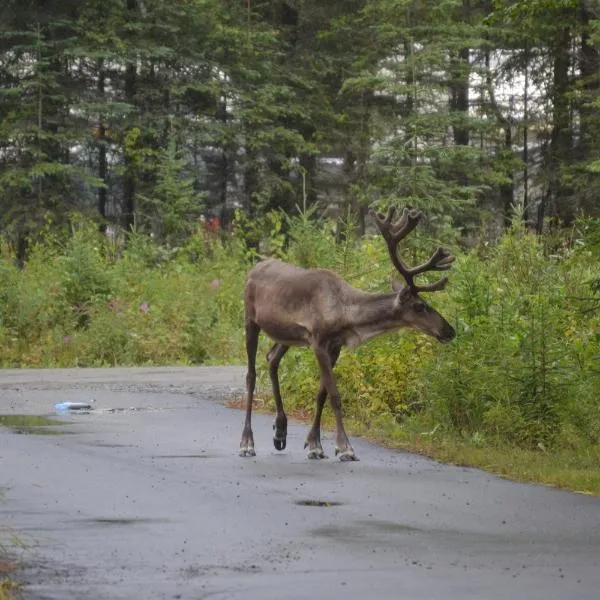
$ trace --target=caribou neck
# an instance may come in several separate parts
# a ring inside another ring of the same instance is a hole
[[[347,342],[350,347],[355,347],[371,338],[383,333],[399,329],[404,323],[398,312],[396,305],[397,293],[366,293],[362,292],[357,294],[347,311],[349,327],[351,334]]]

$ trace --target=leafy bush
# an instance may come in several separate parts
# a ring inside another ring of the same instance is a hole
[[[589,299],[595,295],[591,284],[600,274],[600,268],[585,248],[548,257],[543,240],[516,227],[505,235],[496,247],[473,250],[458,257],[447,292],[432,294],[431,301],[456,326],[458,337],[446,347],[420,334],[408,332],[377,338],[352,354],[343,353],[336,369],[347,415],[365,424],[375,421],[428,431],[441,429],[469,440],[503,442],[534,448],[569,446],[600,445],[600,414],[598,403],[600,388],[600,334],[600,310],[589,310]],[[311,407],[318,383],[318,369],[310,358],[289,358],[283,362],[285,393],[300,407]],[[381,289],[386,281],[376,273],[357,280],[364,288],[371,277]],[[364,240],[355,251],[363,257],[377,241]],[[378,259],[364,260],[363,264],[388,263],[380,253]]]
[[[115,248],[113,240],[99,234],[91,223],[79,223],[64,239],[48,238],[35,245],[23,271],[15,269],[11,256],[4,256],[0,262],[0,292],[4,300],[0,309],[0,339],[3,366],[101,366],[145,364],[191,364],[241,360],[243,345],[243,283],[247,264],[235,244],[225,244],[217,239],[206,239],[200,231],[189,238],[188,246],[174,250],[158,247],[146,236],[133,233],[126,248]]]

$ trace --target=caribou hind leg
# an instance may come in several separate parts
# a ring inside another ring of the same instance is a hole
[[[325,388],[329,397],[331,406],[334,413],[336,424],[336,446],[335,453],[341,461],[359,460],[358,459],[350,443],[344,428],[341,410],[341,397],[336,384],[333,372],[333,362],[330,354],[327,350],[317,346],[314,350],[321,372],[321,386]]]
[[[322,382],[316,398],[315,414],[312,425],[305,440],[304,449],[308,448],[307,457],[310,459],[322,459],[327,458],[322,447],[320,434],[321,418],[327,395],[327,390]],[[334,368],[340,353],[341,348],[337,347],[330,351],[331,368]]]
[[[276,414],[273,426],[274,433],[273,440],[274,447],[280,451],[284,450],[286,446],[287,430],[287,418],[285,413],[281,396],[278,375],[278,369],[281,360],[290,347],[282,344],[275,344],[270,350],[267,355],[267,359],[269,363],[269,371],[276,407]]]
[[[246,379],[247,394],[246,403],[246,412],[245,421],[240,444],[239,455],[243,457],[248,456],[255,456],[254,442],[251,422],[253,399],[256,381],[256,356],[260,329],[257,324],[252,321],[246,321],[246,347],[248,359],[248,367]]]

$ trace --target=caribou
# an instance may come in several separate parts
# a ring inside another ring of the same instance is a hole
[[[421,297],[421,293],[442,290],[449,278],[443,277],[434,283],[418,285],[414,280],[418,275],[430,271],[443,271],[450,268],[454,259],[445,249],[439,247],[424,264],[409,268],[400,256],[399,243],[416,227],[423,217],[422,211],[404,209],[400,218],[394,222],[395,209],[391,207],[386,214],[373,213],[375,221],[387,245],[392,264],[405,281],[404,285],[394,280],[391,293],[370,293],[356,289],[334,273],[325,269],[305,269],[271,258],[259,262],[248,274],[245,289],[245,330],[247,355],[246,398],[246,412],[239,452],[240,456],[256,456],[251,421],[256,379],[256,358],[259,335],[261,330],[275,343],[266,355],[276,408],[273,442],[278,451],[286,448],[287,422],[280,391],[278,372],[280,362],[291,346],[309,346],[315,354],[320,371],[320,387],[316,397],[314,418],[304,444],[309,459],[326,458],[321,442],[321,416],[328,395],[335,418],[335,454],[343,461],[358,460],[346,433],[342,419],[341,400],[333,370],[343,346],[354,348],[375,336],[403,328],[410,328],[431,336],[444,344],[456,337],[454,328]]]

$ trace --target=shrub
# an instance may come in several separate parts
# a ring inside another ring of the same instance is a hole
[[[446,347],[417,333],[405,333],[379,337],[352,353],[343,353],[336,369],[347,415],[366,423],[374,420],[430,429],[438,427],[467,439],[500,441],[532,448],[600,444],[598,399],[600,388],[598,363],[600,311],[586,311],[594,282],[600,274],[599,264],[581,249],[550,256],[545,253],[544,240],[517,228],[508,232],[496,247],[462,254],[454,265],[448,290],[431,296],[431,301],[457,327],[458,338]],[[311,407],[318,381],[318,370],[310,358],[283,361],[283,388],[297,406]],[[359,285],[367,288],[369,280],[381,289],[386,283],[380,272],[356,279]],[[354,251],[364,257],[369,246],[378,246],[376,241],[364,241]],[[387,257],[374,257],[362,264],[387,264]]]

